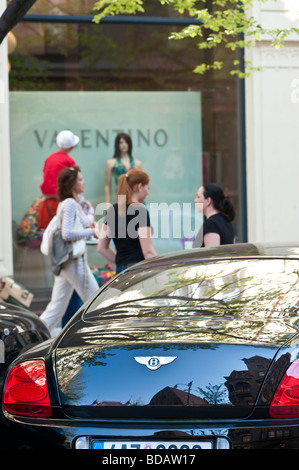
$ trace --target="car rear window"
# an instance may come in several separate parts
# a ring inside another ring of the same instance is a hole
[[[296,315],[299,307],[299,285],[298,281],[299,265],[298,260],[274,259],[245,259],[241,260],[227,260],[215,261],[193,264],[181,264],[152,267],[143,270],[138,269],[125,273],[118,277],[103,289],[85,313],[85,319],[108,314],[116,309],[120,310],[125,307],[137,305],[139,309],[144,311],[148,308],[171,307],[192,309],[204,305],[209,308],[247,310],[274,311],[278,312],[282,315],[286,312],[290,315]]]

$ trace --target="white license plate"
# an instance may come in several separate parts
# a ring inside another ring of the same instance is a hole
[[[107,441],[94,440],[92,443],[92,449],[102,449],[106,450],[119,449],[136,450],[134,449],[161,450],[165,449],[170,450],[193,450],[208,449],[212,449],[212,441],[184,441]]]

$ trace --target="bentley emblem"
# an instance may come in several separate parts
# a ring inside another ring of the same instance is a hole
[[[159,369],[162,365],[166,365],[174,361],[177,357],[175,356],[141,356],[139,357],[134,357],[135,360],[139,363],[146,366],[151,370],[155,370]]]

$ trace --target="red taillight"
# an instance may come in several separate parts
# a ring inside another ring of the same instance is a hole
[[[3,395],[3,406],[6,411],[12,414],[18,415],[29,416],[46,417],[50,416],[52,412],[48,392],[46,375],[45,364],[42,360],[36,360],[21,363],[13,367],[9,373],[6,382]]]
[[[278,387],[278,388],[272,400],[270,407],[270,413],[271,417],[276,418],[294,418],[299,417],[299,360],[296,360],[290,365]]]

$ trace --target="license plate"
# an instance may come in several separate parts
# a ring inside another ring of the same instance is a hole
[[[211,440],[195,441],[190,442],[184,441],[107,441],[94,440],[92,443],[92,449],[102,449],[106,450],[121,449],[133,450],[137,449],[154,450],[161,450],[165,449],[170,450],[190,450],[211,449],[213,448],[213,444]]]

